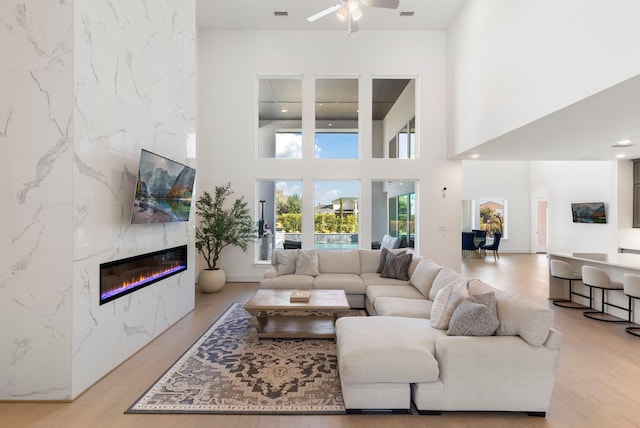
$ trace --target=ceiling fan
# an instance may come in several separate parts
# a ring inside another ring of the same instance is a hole
[[[339,0],[341,1],[337,4],[321,11],[307,18],[308,22],[313,22],[325,16],[335,12],[338,19],[342,21],[348,21],[348,26],[349,34],[358,30],[358,26],[357,22],[362,16],[362,7],[375,7],[393,9],[397,9],[399,5],[399,0]]]

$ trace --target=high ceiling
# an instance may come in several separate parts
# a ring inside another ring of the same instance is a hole
[[[196,0],[197,24],[200,29],[225,30],[347,30],[347,24],[338,20],[334,13],[309,23],[306,18],[338,3],[341,0]],[[445,30],[456,15],[466,0],[400,0],[400,6],[396,10],[373,7],[366,7],[359,22],[360,31],[373,30]],[[414,12],[414,16],[400,16],[400,12]],[[274,12],[287,12],[288,16],[275,16]]]
[[[471,154],[480,153],[480,160],[613,160],[616,154],[624,152],[627,159],[640,158],[640,75],[513,131],[485,143],[471,151],[459,155],[458,159],[470,159]],[[337,3],[341,0],[196,0],[197,24],[200,30],[299,30],[322,31],[347,31],[347,23],[336,20],[334,12],[314,22],[308,22],[306,18]],[[359,23],[359,31],[446,30],[456,15],[465,4],[466,0],[401,0],[398,9],[368,7],[363,10],[363,16]],[[622,139],[632,139],[632,147],[622,148],[610,147]],[[401,12],[413,12],[413,16],[400,16]],[[274,12],[287,12],[285,17]]]

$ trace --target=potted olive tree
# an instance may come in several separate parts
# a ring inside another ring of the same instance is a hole
[[[245,252],[249,243],[257,237],[257,228],[252,219],[244,197],[237,198],[229,207],[225,206],[226,199],[234,192],[230,189],[231,183],[221,186],[216,186],[213,198],[206,190],[199,198],[196,203],[196,213],[199,219],[195,229],[196,249],[203,255],[208,267],[199,273],[198,280],[198,285],[203,292],[217,292],[225,285],[226,276],[223,270],[218,267],[218,261],[222,250],[228,246],[238,246]]]

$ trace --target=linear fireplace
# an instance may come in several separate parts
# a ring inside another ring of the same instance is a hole
[[[145,254],[100,264],[100,305],[125,295],[183,271],[187,270],[187,245],[176,247]]]

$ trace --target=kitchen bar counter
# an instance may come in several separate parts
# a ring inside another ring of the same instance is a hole
[[[611,281],[621,283],[624,274],[628,273],[640,275],[640,254],[628,253],[548,253],[549,260],[556,259],[562,260],[570,264],[577,273],[581,273],[582,265],[587,265],[601,268],[609,274]],[[549,299],[553,300],[560,299],[565,299],[569,297],[568,282],[552,277],[549,272]],[[628,307],[628,297],[621,291],[610,291],[608,297],[610,302],[623,307]],[[589,295],[589,288],[584,286],[581,281],[574,281],[574,291]],[[607,312],[624,319],[629,316],[626,312],[613,308],[607,308]],[[594,302],[592,307],[600,308],[600,293],[594,293]],[[578,296],[573,296],[573,300],[588,306],[588,301]],[[637,323],[640,317],[633,316]]]

